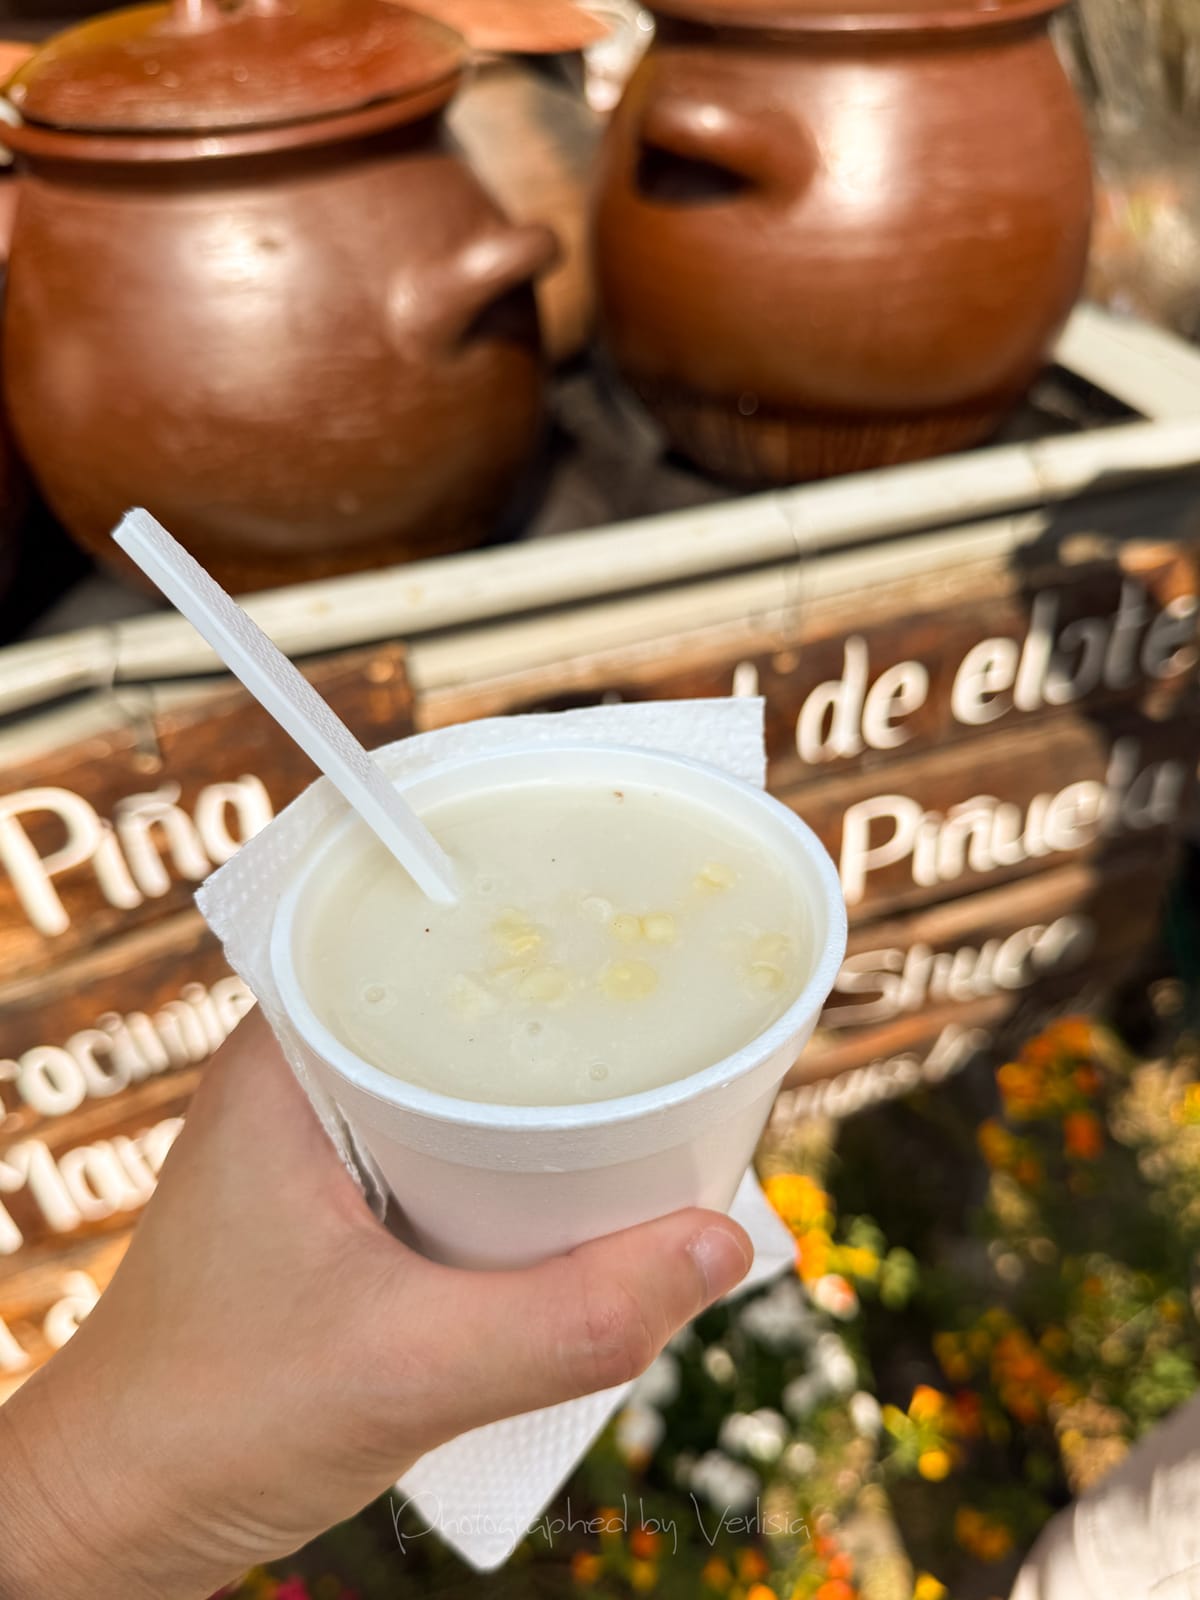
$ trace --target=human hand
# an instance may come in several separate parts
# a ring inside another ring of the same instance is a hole
[[[73,1339],[0,1410],[0,1600],[199,1600],[259,1561],[286,1554],[384,1491],[425,1451],[470,1428],[626,1381],[644,1369],[674,1331],[742,1279],[752,1250],[739,1226],[711,1212],[688,1210],[597,1241],[532,1269],[469,1273],[428,1262],[380,1227],[331,1146],[262,1018],[252,1013],[213,1060],[115,1280]]]

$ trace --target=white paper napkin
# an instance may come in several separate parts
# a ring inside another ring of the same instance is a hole
[[[477,1429],[426,1455],[402,1479],[398,1490],[436,1532],[472,1566],[489,1571],[505,1561],[627,1395],[627,1386]],[[394,778],[461,754],[479,753],[518,743],[556,742],[619,743],[704,760],[762,788],[765,782],[764,709],[761,699],[647,702],[479,721],[414,736],[375,751],[375,760]],[[332,1104],[307,1073],[272,979],[268,951],[275,906],[296,864],[319,829],[346,806],[326,779],[316,781],[201,886],[196,902],[223,944],[227,959],[255,993],[291,1065],[342,1158],[380,1215],[386,1202],[378,1176]],[[791,1265],[795,1251],[790,1236],[768,1205],[752,1173],[746,1174],[730,1212],[755,1241],[755,1262],[741,1290],[765,1281]]]

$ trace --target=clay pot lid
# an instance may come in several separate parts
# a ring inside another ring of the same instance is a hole
[[[1068,0],[644,0],[655,15],[717,27],[769,31],[776,34],[865,34],[958,31],[1010,25],[1046,15],[1065,6]]]
[[[431,90],[444,83],[443,102],[455,91],[468,55],[464,40],[443,24],[384,0],[177,0],[119,10],[67,30],[50,40],[7,84],[6,96],[28,122],[77,131],[197,133],[274,126],[329,117],[380,102],[419,97],[420,110],[428,110]]]
[[[407,0],[413,9],[443,22],[462,35],[472,48],[480,52],[542,54],[577,52],[607,36],[610,25],[575,0]]]

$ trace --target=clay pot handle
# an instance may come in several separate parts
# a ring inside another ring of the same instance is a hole
[[[557,262],[561,251],[556,235],[545,225],[532,223],[498,230],[472,243],[447,263],[438,283],[438,298],[425,325],[441,343],[451,344],[463,338],[479,315],[490,305],[515,288],[531,282]]]
[[[802,131],[789,122],[784,128],[771,116],[758,117],[697,97],[671,93],[651,101],[645,113],[640,131],[643,145],[660,149],[672,155],[724,170],[759,188],[804,187],[815,166],[815,154]]]

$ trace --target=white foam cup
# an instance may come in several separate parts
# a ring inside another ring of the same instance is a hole
[[[759,840],[786,873],[795,875],[808,916],[809,963],[802,987],[781,1017],[742,1049],[698,1072],[641,1093],[582,1104],[548,1106],[498,1105],[453,1098],[408,1083],[369,1063],[334,1036],[313,1011],[296,958],[308,897],[341,840],[363,825],[350,814],[327,828],[288,884],[276,911],[271,937],[271,971],[309,1071],[339,1111],[359,1148],[369,1155],[396,1200],[413,1244],[432,1259],[475,1268],[525,1265],[585,1241],[683,1207],[729,1208],[783,1079],[810,1037],[844,956],[847,918],[837,873],[822,845],[803,821],[774,798],[715,767],[668,754],[615,745],[520,746],[443,763],[404,778],[397,783],[419,812],[462,795],[532,784],[618,785],[670,793],[717,813]]]

